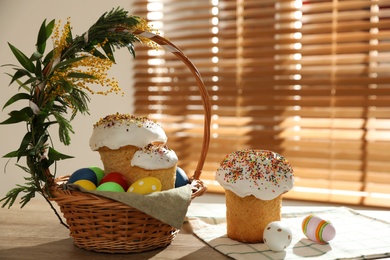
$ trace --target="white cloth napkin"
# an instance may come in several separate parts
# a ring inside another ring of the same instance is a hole
[[[382,257],[390,257],[390,223],[361,214],[351,209],[343,207],[309,208],[284,206],[282,212],[282,221],[288,224],[292,231],[293,235],[293,239],[291,244],[285,251],[279,252],[273,252],[264,243],[252,244],[247,244],[238,242],[227,237],[226,232],[225,205],[219,204],[201,204],[193,203],[190,207],[187,213],[187,218],[193,229],[194,234],[206,243],[218,251],[234,259],[338,259],[374,259]],[[302,220],[308,215],[313,213],[317,215],[325,220],[329,220],[336,227],[336,237],[327,244],[317,244],[306,238],[301,229]]]

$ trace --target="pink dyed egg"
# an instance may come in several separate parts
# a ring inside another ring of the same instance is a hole
[[[336,233],[336,232],[335,228],[331,222],[327,221],[326,221],[315,215],[311,214],[304,219],[302,223],[302,230],[305,235],[311,240],[318,243],[326,243],[330,241],[335,237]]]

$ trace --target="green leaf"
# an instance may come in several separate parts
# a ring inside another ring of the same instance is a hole
[[[40,80],[40,78],[35,77],[31,77],[30,75],[30,78],[24,82],[21,82],[21,81],[17,79],[15,80],[19,86],[19,89],[22,88],[26,90],[26,91],[30,91],[30,87],[29,84],[38,81],[36,80]]]
[[[73,42],[73,37],[71,29],[71,28],[70,26],[69,30],[66,40],[66,41],[68,44],[72,44]]]
[[[132,54],[133,58],[135,58],[135,54],[136,56],[134,46],[133,44],[128,44],[127,47],[128,51]]]
[[[92,75],[83,73],[72,72],[68,74],[68,77],[77,78],[89,78],[93,79],[96,78]]]
[[[51,160],[55,160],[55,161],[67,159],[74,158],[73,156],[66,155],[61,153],[57,151],[51,147],[49,147],[48,156],[50,161]]]
[[[17,123],[25,121],[29,121],[30,117],[34,114],[33,113],[30,107],[26,107],[18,111],[12,111],[9,113],[10,117],[6,120],[0,123],[1,124],[10,124]]]
[[[24,76],[28,76],[31,77],[31,75],[27,70],[21,69],[17,69],[13,76],[12,76],[9,74],[12,78],[10,83],[8,84],[10,85],[16,80]]]
[[[31,61],[35,61],[38,60],[43,57],[43,54],[39,53],[41,52],[36,51],[31,55],[30,59]]]
[[[11,50],[21,65],[28,71],[32,73],[34,73],[35,67],[33,63],[25,54],[11,44],[9,42],[8,44],[11,49]]]
[[[30,143],[31,143],[32,138],[32,134],[31,132],[27,132],[23,138],[19,148],[18,151],[22,152],[26,150],[27,150],[27,147],[28,149]]]
[[[107,57],[102,53],[101,52],[94,48],[86,48],[86,51],[90,52],[93,56],[103,59],[107,59]]]
[[[31,149],[27,149],[29,150],[22,151],[18,151],[17,158],[17,162],[19,162],[20,158],[25,156],[29,156],[27,155],[31,154]]]
[[[67,93],[71,93],[73,90],[73,85],[67,81],[65,80],[60,81],[62,82],[62,87],[65,91]]]
[[[8,153],[4,155],[3,154],[3,158],[9,158],[18,157],[18,151],[16,150],[17,151],[13,151]]]
[[[31,186],[25,187],[24,188],[24,192],[26,193],[25,195],[21,197],[20,206],[22,208],[33,198],[35,197],[35,193],[38,192],[39,192],[39,188],[32,185],[34,185],[33,183],[29,185]]]
[[[55,117],[58,124],[59,132],[59,137],[60,141],[66,145],[69,145],[70,143],[71,138],[70,137],[70,133],[74,133],[72,126],[68,120],[61,115],[61,113],[58,113],[53,111],[52,113],[54,117]]]
[[[115,63],[115,60],[112,48],[111,48],[110,44],[104,44],[106,45],[102,46],[102,48],[105,52],[107,57],[112,61]]]
[[[16,200],[19,194],[20,193],[25,189],[23,188],[18,187],[11,190],[6,194],[6,197],[2,198],[0,201],[1,202],[5,202],[2,204],[2,208],[3,208],[8,205],[8,209],[9,207],[10,209]],[[18,184],[17,186],[19,186]]]
[[[34,182],[30,180],[26,185],[27,186],[20,185],[16,185],[16,188],[14,188],[8,192],[7,193],[5,197],[0,200],[0,202],[4,202],[5,203],[1,206],[4,208],[7,204],[9,209],[12,206],[20,194],[25,193],[27,193],[25,195],[21,197],[20,203],[22,208],[33,198],[35,197],[35,192],[39,191],[37,190],[39,189],[34,186]],[[28,181],[30,179],[24,178]]]
[[[36,68],[35,73],[37,77],[42,77],[42,64],[40,60],[38,60],[40,59],[36,60]]]
[[[46,40],[49,39],[49,38],[52,33],[55,23],[55,19],[53,19],[53,21],[52,19],[46,27]]]
[[[68,59],[64,61],[59,63],[53,68],[54,70],[59,68],[63,68],[70,65],[75,62],[76,62],[85,58],[87,56],[82,56],[80,57]]]
[[[88,109],[88,104],[90,100],[89,96],[86,93],[79,89],[75,88],[71,94],[70,95],[69,101],[71,102],[73,109],[74,113],[79,112],[80,112],[83,114],[88,113],[89,107]],[[73,119],[75,115],[76,114],[73,114],[71,119]]]
[[[38,140],[35,145],[31,150],[34,156],[35,155],[40,155],[43,147],[44,147],[49,137],[49,135],[47,134],[43,134],[41,135],[40,135]]]
[[[6,66],[11,67],[19,67],[14,64],[4,64],[0,66],[1,67],[8,67]]]
[[[44,52],[46,47],[46,42],[52,33],[52,31],[54,27],[55,20],[52,20],[46,27],[46,19],[45,19],[42,24],[41,26],[38,34],[36,48],[37,46],[37,52],[41,53],[43,55]]]
[[[67,102],[60,98],[57,98],[55,101],[61,104],[56,105],[58,104],[53,103],[53,107],[52,105],[50,112],[65,113],[67,112],[67,106],[69,106],[69,104],[67,104]]]
[[[17,93],[8,100],[3,107],[3,109],[10,105],[19,100],[27,99],[28,100],[30,99],[30,95],[26,93]]]
[[[22,83],[20,82],[18,82],[20,88],[21,87],[26,86],[37,81],[38,80],[40,80],[40,78],[35,77],[31,77],[31,78]]]
[[[38,52],[41,54],[43,54],[45,50],[46,46],[46,39],[47,41],[46,34],[46,18],[41,25],[40,29],[38,34],[36,47]]]

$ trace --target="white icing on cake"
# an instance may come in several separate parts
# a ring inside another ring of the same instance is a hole
[[[292,189],[294,181],[293,170],[289,162],[284,157],[277,153],[271,151],[261,150],[240,150],[227,155],[216,172],[216,180],[226,189],[230,190],[240,197],[252,195],[261,200],[271,200]]]
[[[129,145],[140,147],[144,147],[151,143],[165,144],[167,141],[167,136],[161,126],[145,117],[140,117],[124,114],[116,114],[107,116],[99,121],[94,126],[92,135],[90,139],[89,144],[92,150],[95,151],[102,147],[106,146],[110,149],[115,150],[121,147]]]
[[[131,161],[131,166],[136,166],[142,168],[146,170],[150,170],[165,169],[170,168],[176,165],[178,161],[178,158],[174,151],[167,148],[168,147],[154,146],[150,145],[136,151]]]

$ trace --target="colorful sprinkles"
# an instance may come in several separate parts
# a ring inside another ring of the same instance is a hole
[[[131,124],[135,124],[139,127],[151,128],[156,126],[159,125],[148,118],[149,117],[143,116],[136,116],[129,114],[121,114],[118,113],[114,114],[105,116],[107,117],[102,118],[92,126],[95,128],[102,125],[105,127],[111,127],[115,125],[116,124],[125,124],[129,125]]]
[[[268,190],[275,193],[277,189],[285,185],[282,183],[292,182],[293,178],[293,170],[288,160],[279,154],[268,150],[254,150],[246,149],[233,152],[225,157],[217,171],[217,179],[222,180],[229,185],[235,184],[238,182],[244,181],[250,184],[250,189],[264,190]]]
[[[165,158],[165,159],[168,163],[170,160],[170,158],[165,155],[167,155],[173,151],[165,145],[162,145],[158,146],[151,144],[148,145],[142,148],[139,148],[138,151],[140,151],[144,154],[149,154],[151,159],[152,158],[154,157],[153,155],[157,156],[161,158]]]

